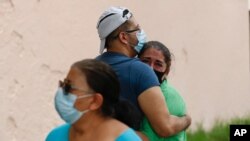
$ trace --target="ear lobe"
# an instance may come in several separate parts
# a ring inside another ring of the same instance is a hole
[[[98,94],[96,94],[93,96],[94,98],[89,107],[90,110],[94,110],[98,109],[102,106],[103,102],[103,96],[102,95],[97,93]]]

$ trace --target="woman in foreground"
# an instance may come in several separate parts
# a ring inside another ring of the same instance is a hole
[[[86,59],[81,61],[74,63],[70,69],[68,74],[64,81],[59,81],[59,87],[56,93],[55,100],[55,106],[56,110],[60,116],[66,123],[52,130],[47,136],[46,141],[141,141],[138,135],[133,130],[123,123],[116,119],[131,118],[131,115],[127,114],[128,117],[120,117],[125,115],[122,109],[126,109],[127,103],[119,101],[119,93],[120,87],[115,72],[106,64],[96,60],[92,59]]]

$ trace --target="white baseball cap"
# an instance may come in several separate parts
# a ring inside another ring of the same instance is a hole
[[[97,23],[97,28],[100,40],[101,40],[100,50],[100,54],[102,54],[105,48],[106,37],[121,25],[132,17],[132,14],[127,8],[123,7],[111,7],[109,8],[103,12],[103,13],[100,17]]]

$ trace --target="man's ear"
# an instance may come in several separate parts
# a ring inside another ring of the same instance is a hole
[[[94,110],[98,109],[102,106],[103,102],[103,96],[100,94],[98,93],[93,96],[93,101],[91,103],[89,107],[90,110]]]
[[[128,37],[126,33],[124,32],[120,32],[118,38],[119,36],[119,40],[124,44],[128,44]]]

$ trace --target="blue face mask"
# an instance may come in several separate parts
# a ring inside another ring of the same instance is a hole
[[[140,52],[143,47],[143,46],[146,42],[146,33],[144,32],[145,31],[141,29],[141,30],[136,33],[136,38],[137,36],[138,43],[135,47],[135,49],[137,53],[141,53]]]
[[[62,89],[63,88],[59,88],[56,93],[55,100],[55,106],[56,110],[62,119],[66,122],[70,124],[72,124],[74,123],[84,115],[84,113],[88,112],[90,110],[78,111],[74,106],[75,102],[77,99],[84,98],[91,96],[94,96],[90,94],[89,95],[85,95],[81,96],[78,97],[70,93],[66,94],[65,95]]]

